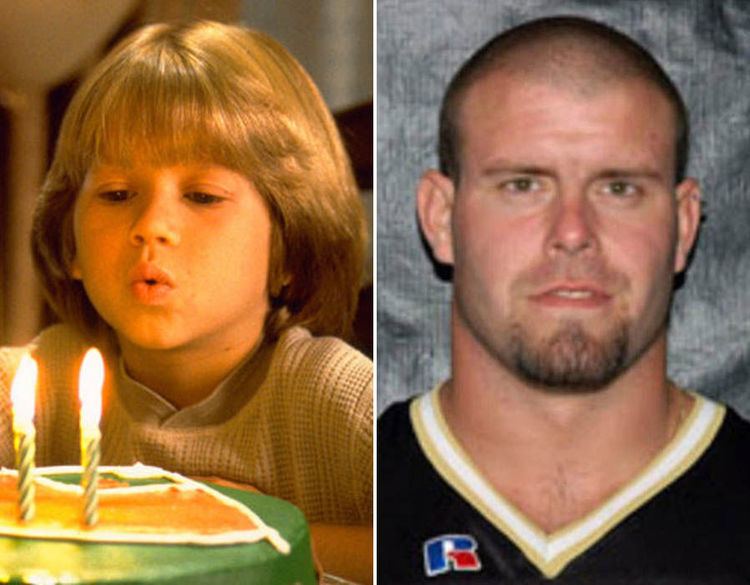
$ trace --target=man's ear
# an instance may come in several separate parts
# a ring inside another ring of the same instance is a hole
[[[677,243],[674,269],[675,273],[680,273],[686,268],[688,259],[696,239],[701,219],[701,195],[699,185],[695,179],[685,178],[676,188],[677,222]]]
[[[443,264],[452,265],[454,261],[452,230],[452,216],[455,192],[453,181],[441,173],[435,170],[429,170],[421,177],[417,190],[417,207],[421,228],[432,249],[434,258]]]

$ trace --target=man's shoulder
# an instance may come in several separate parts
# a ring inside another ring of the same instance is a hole
[[[725,412],[723,422],[711,447],[707,453],[713,461],[737,472],[750,482],[750,467],[744,464],[750,451],[750,422],[744,418],[730,406],[724,406]],[[742,462],[743,464],[735,467],[737,462]],[[750,483],[747,488],[750,489]]]
[[[411,427],[409,419],[409,412],[410,406],[414,398],[396,402],[389,404],[379,417],[377,423],[379,436],[385,440],[388,439],[397,438],[406,431],[410,431]]]
[[[446,483],[425,455],[412,422],[411,408],[418,408],[420,397],[392,404],[378,417],[377,454],[378,476],[377,502],[378,508],[378,575],[386,583],[426,583],[429,579],[423,569],[425,547],[432,541],[440,541],[440,535],[448,535],[467,530],[474,523],[481,520],[470,504]],[[447,581],[462,574],[451,573],[445,576]]]
[[[385,503],[391,499],[395,501],[419,500],[423,494],[437,483],[441,483],[432,466],[426,458],[413,427],[410,412],[412,405],[419,397],[391,404],[379,417],[377,423],[377,440],[378,448],[377,455],[380,493]]]
[[[691,516],[697,524],[705,529],[706,533],[721,533],[722,526],[736,534],[732,538],[743,534],[743,542],[749,546],[750,524],[750,467],[746,464],[750,447],[750,423],[742,417],[731,407],[703,398],[703,411],[707,405],[719,413],[720,423],[713,432],[709,429],[703,432],[695,442],[695,450],[699,455],[677,480],[663,490],[662,498],[673,506],[690,511]],[[700,421],[697,416],[692,416],[692,423],[687,426],[687,434],[699,433]],[[688,437],[683,437],[681,445],[687,444]],[[668,510],[657,506],[656,510]]]
[[[725,405],[726,412],[723,426],[730,432],[740,438],[746,440],[750,440],[750,421],[731,406]]]

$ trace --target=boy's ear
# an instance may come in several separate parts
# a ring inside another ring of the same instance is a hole
[[[443,264],[452,265],[454,261],[452,230],[452,215],[455,192],[453,181],[441,173],[435,170],[429,170],[421,177],[417,190],[417,208],[420,224],[423,232],[432,249],[433,257]]]
[[[74,256],[69,262],[68,268],[68,272],[71,278],[75,280],[82,280],[82,274],[76,257]]]
[[[284,290],[293,280],[291,273],[285,270],[275,278],[273,274],[269,274],[269,279],[268,283],[269,289],[269,294],[271,298],[279,298]]]
[[[701,197],[699,183],[694,179],[686,177],[676,188],[677,222],[677,236],[674,271],[676,273],[680,273],[686,268],[689,257],[698,233],[701,217]]]

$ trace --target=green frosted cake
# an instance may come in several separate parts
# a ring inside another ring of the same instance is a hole
[[[242,490],[203,484],[157,468],[137,465],[129,467],[102,467],[99,494],[99,520],[94,527],[85,527],[82,521],[83,492],[79,485],[80,467],[40,468],[35,473],[36,497],[34,518],[26,523],[18,520],[16,471],[0,471],[0,583],[82,583],[227,584],[246,583],[275,585],[290,584],[312,584],[316,582],[308,526],[301,512],[289,503],[275,498]]]

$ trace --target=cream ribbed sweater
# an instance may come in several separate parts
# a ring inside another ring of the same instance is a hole
[[[102,464],[125,465],[138,461],[193,476],[217,476],[254,485],[263,492],[291,501],[301,508],[310,522],[369,523],[372,518],[372,364],[366,357],[336,338],[313,338],[305,329],[293,328],[282,335],[272,352],[266,375],[237,413],[216,424],[176,428],[136,421],[118,394],[117,359],[109,359],[102,424]],[[40,366],[36,416],[37,436],[37,466],[79,463],[77,380],[79,364],[87,346],[70,327],[58,325],[45,330],[28,348],[0,348],[0,465],[14,467],[10,403],[10,382],[24,349],[31,349]],[[248,377],[232,376],[232,383],[239,384]]]

